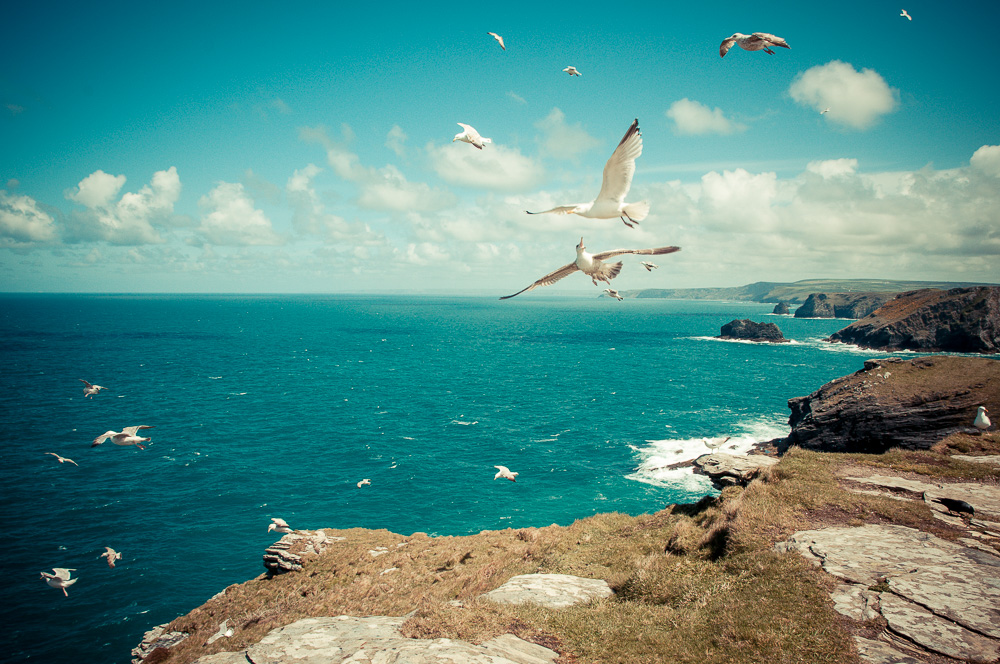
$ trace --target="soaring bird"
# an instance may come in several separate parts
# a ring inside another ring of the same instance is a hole
[[[115,568],[115,560],[119,560],[123,557],[121,553],[116,551],[112,548],[106,546],[104,553],[99,556],[102,558],[106,558],[109,568]]]
[[[137,435],[138,430],[154,428],[153,426],[143,425],[126,427],[120,432],[108,431],[94,439],[91,447],[97,446],[103,443],[106,439],[110,438],[115,445],[124,446],[129,446],[134,445],[140,449],[144,450],[143,442],[151,441],[151,437],[142,437]]]
[[[831,109],[828,107],[821,111],[820,110],[820,114],[824,114],[828,113]]]
[[[487,34],[493,37],[499,44],[505,52],[505,46],[503,38],[499,35],[493,32],[488,32]]]
[[[985,406],[979,406],[973,424],[980,432],[986,431],[991,425],[991,419],[985,414],[989,412]]]
[[[55,453],[49,452],[43,454],[55,456],[59,463],[71,463],[78,466],[78,465],[74,460],[67,458],[61,456]]]
[[[511,472],[506,466],[498,465],[493,466],[499,470],[494,477],[494,480],[501,478],[509,479],[511,482],[516,482],[516,477],[519,473],[515,472]]]
[[[275,531],[286,534],[294,532],[286,521],[280,518],[271,518],[272,523],[268,527],[268,532]]]
[[[455,135],[452,142],[461,141],[469,143],[482,151],[484,144],[492,143],[492,139],[481,137],[477,130],[469,125],[461,123],[457,123],[462,127],[464,131]]]
[[[901,12],[900,17],[904,17],[908,20],[912,21],[912,18],[905,9],[902,9]]]
[[[641,261],[639,264],[647,269],[647,271],[651,271],[659,267],[658,265],[650,262],[645,261]]]
[[[743,49],[749,51],[763,51],[770,54],[775,54],[771,47],[774,46],[790,49],[790,47],[784,39],[768,33],[756,32],[750,35],[746,35],[741,33],[735,33],[730,37],[724,40],[720,46],[720,57],[724,57],[733,45],[737,44]]]
[[[360,488],[366,485],[370,485],[371,483],[370,479],[366,478],[363,479],[357,483],[357,487]]]
[[[615,298],[620,301],[624,299],[616,289],[607,288],[603,290],[611,297]]]
[[[974,508],[972,505],[965,501],[949,498],[935,498],[934,501],[939,503],[945,507],[950,511],[961,513],[966,513],[970,515],[974,515]]]
[[[583,76],[574,66],[569,66],[561,70],[567,73],[571,76]]]
[[[75,583],[79,579],[71,578],[71,572],[77,570],[64,568],[53,568],[54,575],[43,571],[40,578],[45,580],[50,587],[61,589],[66,597],[68,596],[67,587]]]
[[[596,199],[588,203],[559,206],[548,210],[536,212],[525,211],[529,214],[557,213],[564,214],[576,214],[587,218],[600,219],[611,219],[618,217],[630,228],[648,216],[650,206],[646,200],[631,204],[623,202],[629,191],[635,171],[635,160],[642,154],[642,140],[637,118],[635,119],[604,167],[602,186]]]
[[[618,275],[622,267],[622,263],[607,264],[603,262],[612,257],[625,254],[656,255],[667,254],[679,251],[680,247],[672,246],[647,249],[622,249],[607,251],[596,254],[587,253],[582,237],[580,242],[576,247],[577,257],[575,261],[560,268],[550,273],[523,289],[511,295],[501,297],[500,299],[508,299],[537,287],[550,285],[570,274],[579,270],[590,276],[594,285],[600,280],[610,285],[610,280]]]
[[[87,381],[83,379],[78,379],[85,384],[83,391],[84,396],[92,398],[94,395],[98,394],[100,390],[108,388],[94,384],[92,384]]]

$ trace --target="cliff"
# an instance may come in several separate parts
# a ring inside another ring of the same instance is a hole
[[[795,312],[795,318],[841,318],[858,319],[869,315],[894,297],[896,293],[816,293],[810,294],[804,303]]]
[[[868,316],[831,335],[829,341],[855,344],[864,348],[894,351],[899,350],[940,351],[976,353],[994,353],[1000,351],[1000,287],[957,288],[945,291],[923,290],[902,293]]]

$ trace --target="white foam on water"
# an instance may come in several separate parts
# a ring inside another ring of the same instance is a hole
[[[687,337],[692,340],[709,341],[728,343],[746,344],[755,345],[772,345],[776,346],[791,345],[799,345],[803,343],[793,339],[788,339],[784,342],[777,342],[761,341],[738,339],[723,339],[718,337],[704,336]]]

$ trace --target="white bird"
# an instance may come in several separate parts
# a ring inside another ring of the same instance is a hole
[[[140,449],[144,450],[143,442],[150,441],[151,437],[142,437],[137,435],[138,430],[154,428],[153,426],[143,425],[126,427],[120,432],[108,431],[94,439],[91,447],[97,446],[103,443],[106,439],[110,438],[115,445],[124,446],[129,446],[134,445]]]
[[[824,114],[828,113],[831,109],[828,107],[821,111],[820,110],[820,114]]]
[[[540,286],[547,286],[578,270],[591,277],[593,284],[597,285],[598,280],[610,284],[610,280],[618,275],[622,267],[622,262],[611,264],[604,263],[608,258],[625,254],[656,255],[672,253],[680,250],[680,247],[673,246],[647,249],[622,249],[607,251],[596,254],[587,253],[582,237],[576,248],[577,256],[575,262],[566,265],[550,273],[523,289],[511,295],[501,297],[500,299],[507,299]]]
[[[59,463],[71,463],[78,466],[78,465],[74,460],[67,458],[61,456],[55,453],[49,452],[43,454],[55,456]]]
[[[499,44],[505,52],[505,46],[503,38],[499,35],[493,32],[488,32],[487,34],[493,37]]]
[[[714,450],[720,447],[732,437],[728,436],[720,440],[716,438],[702,438],[703,443],[709,448]]]
[[[226,619],[220,625],[216,633],[209,637],[206,644],[211,644],[220,638],[227,637],[231,637],[234,633],[233,628],[228,628],[228,619]]]
[[[464,130],[464,131],[455,135],[452,142],[461,141],[469,143],[481,150],[486,143],[492,143],[492,139],[481,137],[477,130],[469,125],[460,122],[458,123]]]
[[[651,271],[659,267],[658,265],[650,262],[642,261],[641,260],[640,265],[644,267],[648,270],[646,271]]]
[[[616,289],[607,288],[603,290],[611,297],[615,298],[620,301],[624,299]]]
[[[724,40],[720,46],[720,57],[724,57],[731,47],[735,44],[739,45],[742,49],[749,51],[763,51],[770,54],[775,54],[771,47],[774,46],[790,49],[790,47],[784,39],[768,33],[756,32],[750,35],[746,35],[741,33],[735,33],[730,37]]]
[[[574,66],[569,66],[561,70],[567,73],[571,76],[583,76]]]
[[[98,394],[100,390],[108,388],[94,384],[92,384],[87,381],[83,379],[78,379],[85,384],[83,391],[84,396],[92,398],[94,395]]]
[[[494,480],[501,478],[508,479],[513,482],[516,482],[516,477],[519,473],[515,472],[511,472],[506,466],[497,465],[493,466],[499,470],[494,477]]]
[[[987,430],[991,425],[991,419],[985,414],[989,412],[985,406],[979,406],[973,423],[976,428],[980,430],[980,432]]]
[[[271,518],[272,523],[268,527],[268,532],[275,531],[286,534],[294,532],[286,521],[280,518]]]
[[[122,553],[115,551],[113,548],[105,546],[105,552],[98,557],[106,558],[109,568],[115,568],[115,560],[120,560],[122,557]]]
[[[371,483],[370,479],[366,478],[364,479],[363,479],[357,483],[357,487],[360,488],[366,485],[370,485]]]
[[[597,198],[588,203],[559,206],[548,210],[537,212],[526,211],[530,214],[558,213],[563,214],[576,214],[587,218],[600,219],[612,219],[618,216],[630,228],[648,215],[650,207],[646,200],[631,204],[623,202],[630,189],[635,170],[635,160],[642,154],[642,140],[637,118],[631,125],[604,167],[602,186]]]
[[[905,9],[902,9],[901,12],[900,17],[904,17],[908,20],[912,21],[912,18]]]
[[[67,587],[75,583],[79,579],[71,578],[71,572],[76,571],[75,568],[71,569],[63,568],[53,568],[54,575],[46,572],[41,572],[41,579],[44,579],[50,587],[61,589],[66,597],[68,596]]]

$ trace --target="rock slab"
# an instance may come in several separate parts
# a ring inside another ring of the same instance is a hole
[[[775,465],[779,462],[778,458],[761,455],[733,455],[722,453],[714,453],[701,456],[693,462],[697,472],[702,473],[710,477],[714,485],[720,488],[733,485],[746,485],[765,468]]]
[[[561,574],[526,574],[513,577],[498,588],[479,597],[496,603],[517,604],[534,603],[550,608],[558,609],[610,596],[612,592],[606,581]]]

